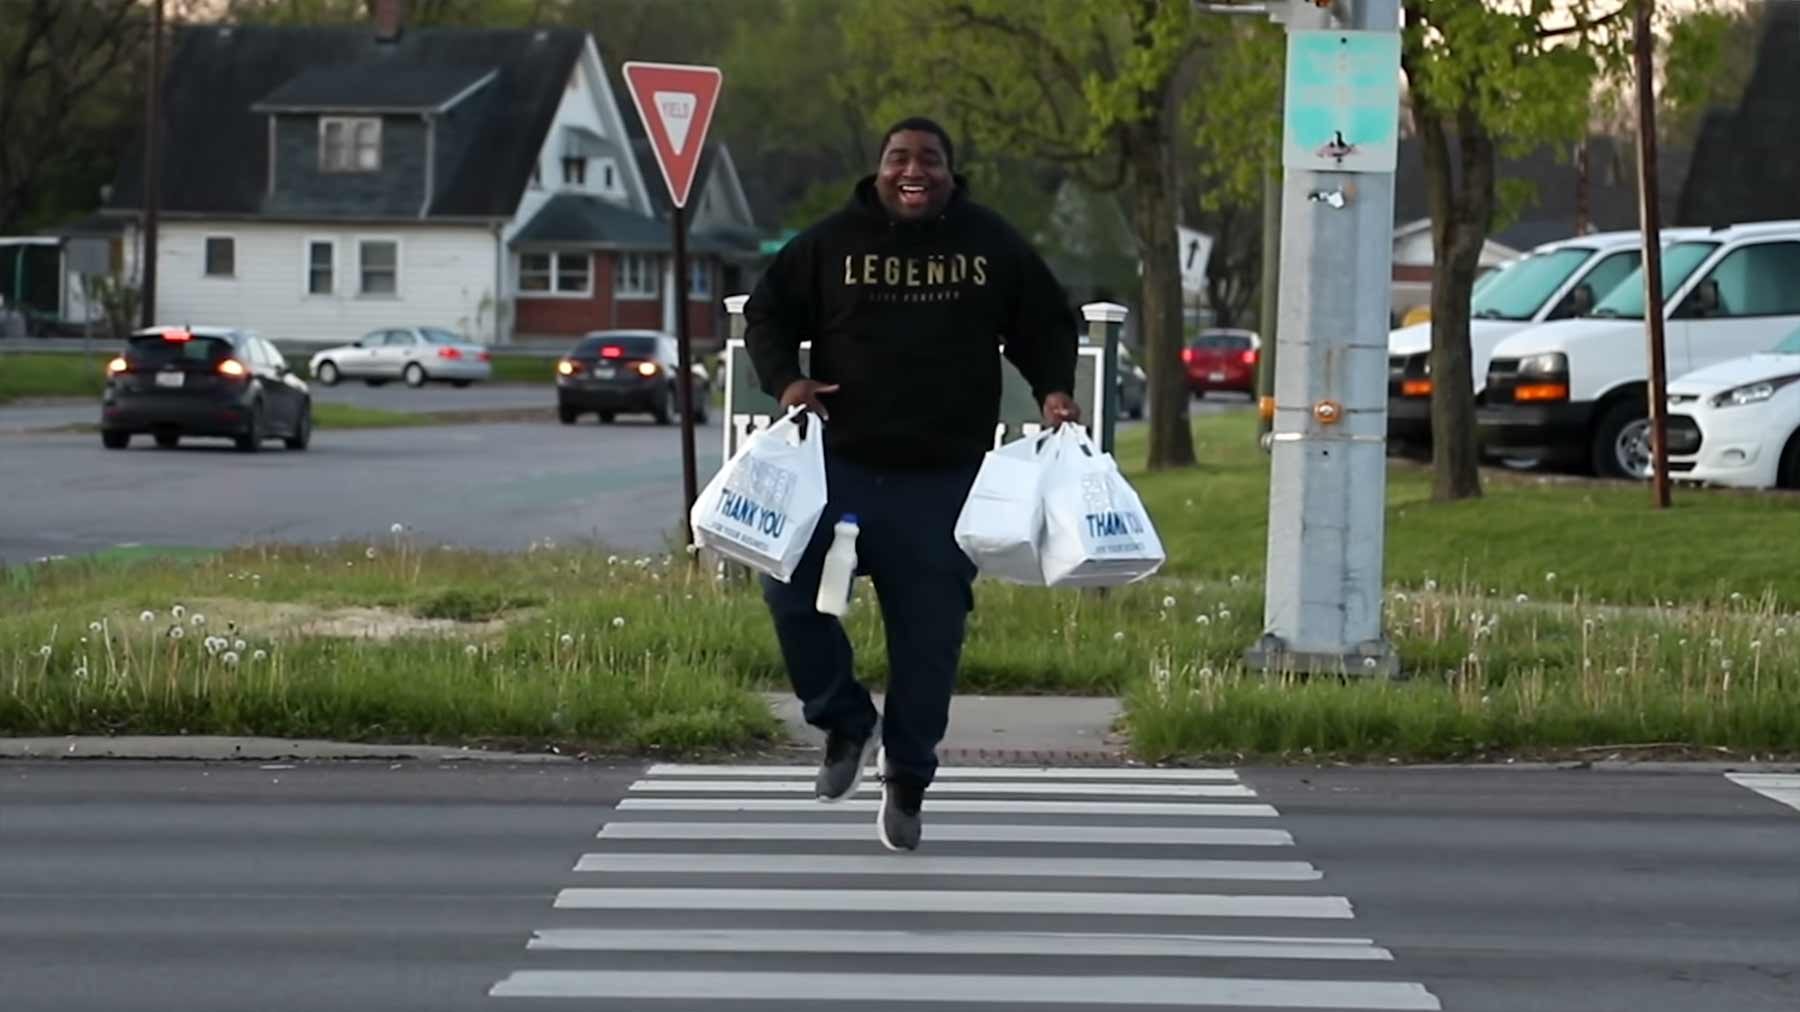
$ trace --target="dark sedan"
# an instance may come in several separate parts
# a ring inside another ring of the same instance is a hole
[[[281,438],[289,449],[305,450],[310,442],[312,419],[309,387],[288,366],[278,349],[252,333],[226,328],[151,327],[131,334],[123,355],[111,360],[103,396],[101,427],[104,447],[123,450],[135,434],[151,434],[159,447],[175,447],[183,437],[222,437],[234,440],[239,451],[256,452],[267,439]]]
[[[595,413],[603,423],[612,423],[621,412],[650,414],[658,424],[667,425],[679,416],[679,394],[675,383],[679,372],[676,338],[656,331],[601,331],[588,334],[557,363],[558,418],[565,424],[574,424],[583,413]],[[694,361],[691,368],[695,423],[705,424],[710,396],[710,380],[703,366]]]

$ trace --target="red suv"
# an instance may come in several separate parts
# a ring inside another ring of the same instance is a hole
[[[1255,332],[1237,329],[1208,329],[1196,336],[1181,353],[1189,390],[1195,395],[1203,397],[1210,391],[1236,391],[1254,397],[1256,393],[1260,340]]]

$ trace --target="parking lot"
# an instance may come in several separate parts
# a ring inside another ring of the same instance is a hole
[[[54,430],[98,421],[98,405],[85,399],[0,406],[0,488],[6,489],[6,508],[0,522],[0,563],[18,563],[55,555],[75,556],[128,545],[225,547],[260,541],[303,542],[387,539],[392,523],[406,524],[420,543],[521,551],[533,542],[595,540],[623,552],[660,552],[678,540],[682,496],[679,427],[659,427],[643,417],[628,416],[609,426],[587,418],[573,427],[554,422],[552,388],[496,384],[465,389],[351,385],[313,389],[316,400],[393,411],[483,411],[542,410],[542,422],[516,421],[380,429],[320,430],[306,453],[286,452],[277,441],[256,455],[239,454],[225,440],[197,440],[163,451],[141,438],[125,451],[105,451],[94,432]],[[720,466],[721,432],[717,418],[697,431],[697,466],[702,483]],[[1213,399],[1193,403],[1194,413],[1248,411],[1249,401]]]

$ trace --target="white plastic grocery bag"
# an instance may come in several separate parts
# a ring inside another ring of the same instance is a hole
[[[1143,503],[1120,472],[1112,455],[1098,450],[1078,426],[1059,426],[1052,440],[1052,453],[1046,455],[1043,495],[1045,528],[1041,554],[1044,581],[1051,586],[1114,586],[1135,582],[1156,573],[1167,557]]]
[[[787,583],[803,557],[828,500],[823,444],[824,424],[816,414],[809,414],[804,429],[797,423],[798,407],[766,429],[749,435],[740,449],[707,484],[696,500],[689,516],[697,545]]]
[[[982,575],[1017,584],[1043,586],[1045,582],[1039,556],[1044,524],[1042,484],[1052,436],[1045,434],[1026,436],[987,452],[959,516],[954,531],[956,542]]]

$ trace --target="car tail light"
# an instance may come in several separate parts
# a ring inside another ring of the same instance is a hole
[[[565,359],[557,363],[556,370],[559,375],[568,376],[573,376],[580,372],[581,367],[578,363]]]
[[[607,359],[618,359],[623,357],[624,353],[624,349],[620,346],[606,346],[601,349],[601,357]]]
[[[459,360],[463,357],[462,353],[459,349],[452,347],[440,347],[437,352],[437,356],[442,359],[449,360]]]
[[[477,353],[477,360],[484,363],[491,361],[491,354],[485,350]]]
[[[660,368],[656,363],[647,361],[638,363],[636,370],[639,374],[645,377],[654,377],[660,372]]]
[[[1545,402],[1566,401],[1569,396],[1569,386],[1565,383],[1537,383],[1533,384],[1522,384],[1515,388],[1514,395],[1515,402]]]
[[[1433,389],[1433,381],[1429,379],[1409,379],[1402,382],[1402,395],[1408,397],[1422,397],[1431,396]]]
[[[1254,348],[1243,352],[1241,358],[1244,365],[1256,365],[1258,353]]]
[[[116,374],[128,370],[128,362],[122,357],[115,357],[108,363],[107,370],[108,374]]]
[[[225,359],[218,365],[218,372],[224,375],[232,377],[244,377],[247,373],[245,366],[235,359]]]
[[[1184,348],[1181,353],[1181,358],[1184,363],[1191,364],[1195,358],[1195,350],[1192,348]]]
[[[175,342],[185,342],[191,340],[192,335],[185,331],[167,331],[162,334],[164,341]]]

